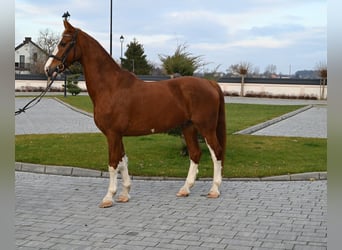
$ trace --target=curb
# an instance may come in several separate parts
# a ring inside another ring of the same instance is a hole
[[[93,118],[93,114],[77,108],[55,97],[53,99],[59,103],[63,105],[72,110],[85,115],[89,117]]]
[[[41,174],[60,175],[64,176],[81,177],[88,177],[109,178],[108,171],[103,171],[95,170],[66,166],[56,166],[35,164],[18,162],[15,162],[15,171],[24,172],[28,172]],[[249,178],[223,178],[222,181],[306,181],[327,180],[327,172],[309,172],[305,173],[282,175],[276,176]],[[134,176],[130,176],[132,180],[143,180],[166,181],[183,181],[187,178],[167,177],[156,177]],[[211,181],[213,178],[198,178],[199,181]]]
[[[252,126],[234,133],[235,134],[252,134],[271,125],[272,125],[281,121],[289,118],[305,111],[312,108],[315,105],[308,105],[304,107],[285,114],[281,116],[277,117],[262,123]]]

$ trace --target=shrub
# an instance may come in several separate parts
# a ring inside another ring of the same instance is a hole
[[[81,74],[75,74],[67,76],[67,81],[66,85],[67,91],[73,95],[74,96],[78,95],[81,91],[81,89],[78,85],[78,79],[80,75]]]

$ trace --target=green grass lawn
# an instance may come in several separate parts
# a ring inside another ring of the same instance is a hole
[[[60,99],[60,100],[73,106],[88,112],[91,113],[93,113],[93,105],[91,100],[89,96],[83,96],[77,95],[79,96],[66,96],[68,97],[60,96],[56,96],[56,98]]]
[[[327,167],[327,139],[306,138],[236,135],[232,133],[296,109],[302,106],[284,106],[237,104],[226,104],[227,130],[227,142],[226,159],[223,173],[223,177],[257,177],[314,171],[326,171]],[[106,138],[101,134],[52,134],[47,135],[16,135],[16,161],[53,165],[74,166],[102,170],[107,170],[108,156]],[[128,137],[124,138],[125,149],[129,159],[129,171],[131,175],[148,176],[161,176],[186,177],[189,164],[189,159],[180,155],[181,142],[179,138],[165,134],[158,134],[140,137]],[[205,144],[201,144],[203,153],[199,169],[199,177],[211,177],[213,172],[211,159]],[[75,97],[59,98],[79,108],[92,112],[92,105],[88,96],[77,96]]]

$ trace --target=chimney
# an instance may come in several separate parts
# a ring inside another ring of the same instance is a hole
[[[31,42],[31,37],[25,37],[24,43],[28,43]]]

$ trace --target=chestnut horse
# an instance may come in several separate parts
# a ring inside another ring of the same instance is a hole
[[[218,84],[210,80],[192,77],[182,77],[156,82],[146,82],[139,80],[136,76],[120,67],[97,41],[89,35],[79,29],[73,27],[68,21],[64,20],[65,29],[61,39],[53,53],[46,62],[45,69],[47,75],[53,77],[62,72],[75,61],[79,61],[83,67],[87,89],[93,104],[94,112],[94,120],[97,126],[107,138],[109,155],[108,169],[109,173],[109,185],[107,193],[100,204],[99,207],[109,207],[113,205],[113,198],[117,189],[117,174],[121,173],[123,189],[116,201],[120,202],[127,202],[130,198],[129,194],[131,182],[128,172],[128,161],[122,140],[123,136],[136,136],[164,132],[180,125],[188,148],[190,159],[190,165],[186,181],[177,194],[178,198],[188,196],[196,178],[201,152],[197,137],[198,132],[203,136],[209,149],[214,166],[213,177],[213,183],[207,197],[216,199],[220,194],[219,189],[222,179],[221,173],[224,160],[226,137],[226,130],[224,96]]]

